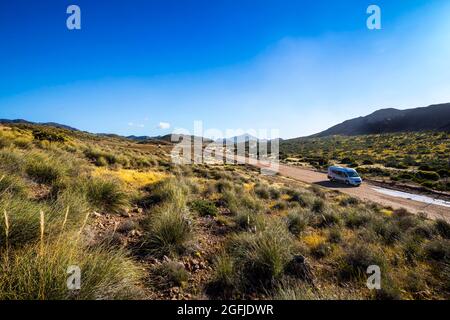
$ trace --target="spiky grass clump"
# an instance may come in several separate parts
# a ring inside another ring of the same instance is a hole
[[[445,239],[450,239],[450,224],[446,221],[442,219],[437,219],[434,224],[434,226],[438,234],[439,234]]]
[[[147,231],[146,238],[144,245],[145,250],[151,254],[158,257],[174,255],[181,253],[187,248],[189,242],[193,236],[193,225],[188,213],[185,209],[181,209],[173,205],[166,205],[166,206],[159,208],[155,213],[148,217],[144,223],[144,227]]]
[[[305,211],[301,211],[293,210],[288,213],[287,220],[288,229],[293,235],[298,236],[305,230],[308,225],[310,221],[310,215]]]
[[[361,277],[365,277],[367,269],[370,265],[376,265],[380,267],[380,268],[386,265],[385,261],[379,253],[372,248],[358,244],[353,244],[345,249],[345,253],[341,258],[339,275],[342,280],[360,279]]]
[[[255,233],[243,233],[232,236],[227,245],[227,250],[236,263],[237,271],[241,277],[242,283],[247,289],[268,286],[272,285],[274,280],[282,276],[287,263],[292,259],[293,239],[285,224],[279,221],[269,221],[264,229]]]
[[[1,169],[0,171],[0,196],[1,196],[7,193],[11,194],[18,197],[25,197],[27,194],[27,188],[23,180],[16,176],[12,175],[5,175],[7,174],[2,175]]]
[[[166,288],[175,286],[180,287],[185,286],[189,278],[189,274],[182,263],[175,261],[171,260],[167,260],[160,264],[155,267],[152,273],[153,278],[155,285],[162,288]]]
[[[111,180],[105,179],[96,178],[92,178],[85,181],[82,186],[89,202],[94,209],[103,212],[114,213],[118,213],[126,208],[129,203],[127,195],[122,189],[119,182]]]
[[[150,185],[146,188],[148,195],[143,198],[139,203],[144,207],[148,207],[165,204],[170,204],[180,208],[184,207],[186,203],[187,188],[181,183],[174,178],[167,178],[169,179],[162,180],[154,184]]]
[[[190,205],[193,210],[197,212],[200,216],[215,216],[218,214],[218,210],[215,205],[211,201],[205,200],[194,200]]]
[[[3,245],[7,240],[10,246],[20,246],[36,240],[39,236],[39,213],[43,206],[36,203],[19,198],[13,197],[9,197],[0,199],[0,212],[4,215],[8,217],[8,223],[3,219],[0,220],[0,245]],[[6,238],[7,228],[8,230],[8,235]]]
[[[29,177],[33,180],[39,183],[50,185],[54,184],[64,176],[66,168],[62,164],[55,161],[47,157],[38,154],[29,156],[26,168],[26,172]]]
[[[142,276],[142,272],[127,256],[125,252],[115,247],[114,251],[99,247],[93,248],[86,248],[74,239],[64,241],[55,241],[45,244],[42,249],[38,244],[30,245],[2,256],[0,263],[0,299],[21,300],[83,299],[129,299],[142,297],[138,284]],[[79,266],[81,273],[81,285],[80,290],[69,290],[67,286],[68,270],[69,266]]]

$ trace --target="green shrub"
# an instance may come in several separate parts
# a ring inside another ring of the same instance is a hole
[[[418,237],[426,239],[431,239],[433,236],[435,231],[433,227],[430,223],[422,223],[420,224],[411,230],[409,232]]]
[[[181,253],[187,248],[188,242],[193,238],[193,229],[192,222],[188,214],[177,207],[170,204],[158,209],[158,210],[144,221],[144,228],[147,230],[144,243],[144,249],[152,255],[159,257]]]
[[[197,212],[202,216],[215,216],[218,214],[218,210],[215,205],[211,202],[207,200],[194,200],[190,205],[193,210]]]
[[[225,205],[230,211],[233,214],[238,214],[239,212],[240,204],[238,199],[234,191],[227,190],[222,193],[222,199]]]
[[[46,213],[48,208],[44,208],[37,203],[16,197],[10,197],[6,198],[4,197],[0,199],[0,213],[1,217],[0,222],[0,243],[2,247],[7,239],[10,246],[20,246],[31,242],[39,237],[40,219],[39,213],[42,208]],[[4,217],[5,210],[8,220],[9,228],[7,228]],[[8,229],[8,237],[6,237],[7,229]]]
[[[324,228],[342,224],[341,223],[341,219],[339,215],[331,211],[326,211],[316,216],[316,226],[320,228]]]
[[[212,280],[208,284],[206,290],[207,293],[212,296],[215,297],[231,298],[235,289],[238,280],[235,268],[235,263],[231,257],[226,253],[222,253],[214,259],[213,272]]]
[[[25,160],[23,156],[18,153],[17,153],[12,150],[0,150],[0,169],[5,172],[8,173],[13,174],[17,174],[17,175],[23,172],[25,167]]]
[[[28,160],[26,167],[26,172],[29,177],[38,183],[50,185],[54,184],[65,175],[65,168],[61,164],[57,164],[56,161],[53,161],[45,157],[39,156],[31,156]]]
[[[43,299],[47,300],[76,299],[85,300],[108,299],[130,299],[143,297],[139,284],[142,280],[142,271],[129,259],[124,251],[117,248],[110,250],[99,247],[84,247],[79,241],[65,237],[65,241],[54,241],[45,245],[41,251],[39,244],[27,246],[21,249],[12,251],[9,256],[4,256],[0,261],[0,300],[30,300]],[[74,291],[67,289],[68,267],[76,264],[82,270],[82,281],[80,290]]]
[[[242,230],[252,230],[256,229],[258,230],[264,227],[265,222],[264,218],[265,217],[261,214],[246,210],[240,210],[233,218],[233,220],[238,228]]]
[[[288,212],[287,221],[288,228],[291,233],[296,236],[299,236],[305,229],[308,226],[310,217],[305,213],[303,212],[293,211]]]
[[[257,185],[259,186],[255,187],[254,191],[257,196],[262,199],[266,199],[266,200],[270,198],[270,193],[268,187],[263,185]]]
[[[402,245],[403,251],[405,255],[406,260],[411,263],[415,262],[418,257],[419,259],[421,252],[422,248],[420,239],[416,236],[409,236],[402,240]]]
[[[421,218],[417,215],[412,214],[406,211],[405,212],[404,214],[400,214],[398,213],[399,211],[398,210],[394,210],[393,215],[393,222],[397,224],[399,228],[403,231],[406,231],[417,226],[421,223]]]
[[[187,189],[186,191],[183,185],[182,185],[173,178],[169,178],[158,182],[152,185],[150,185],[145,189],[149,194],[139,201],[139,204],[144,207],[148,207],[156,205],[165,204],[172,204],[177,206],[180,208],[184,207],[186,202],[186,197]]]
[[[187,282],[189,278],[189,274],[182,263],[170,260],[166,260],[154,269],[153,274],[156,278],[156,284],[160,287],[168,287],[170,288],[175,286],[179,287],[183,287]]]
[[[342,240],[342,235],[341,230],[337,227],[333,228],[332,228],[329,230],[328,239],[329,242],[332,243],[336,244],[341,242]]]
[[[231,191],[233,188],[233,186],[231,182],[227,180],[219,180],[218,182],[217,180],[216,186],[215,184],[216,189],[219,193],[223,193],[227,191]]]
[[[272,207],[273,210],[279,210],[277,211],[286,210],[287,208],[287,206],[286,202],[282,201],[277,201]]]
[[[424,248],[424,253],[426,258],[430,260],[432,260],[438,262],[450,263],[450,241],[448,240],[440,240],[436,239],[438,240],[433,240],[426,244]]]
[[[285,224],[281,224],[277,221],[273,221],[263,230],[256,233],[244,233],[233,236],[229,241],[227,245],[227,250],[237,264],[238,271],[241,275],[242,282],[247,289],[270,285],[276,279],[281,277],[287,264],[292,258],[293,239],[286,227]]]
[[[343,256],[340,262],[340,267],[339,274],[340,278],[344,280],[348,280],[358,278],[365,277],[367,268],[371,265],[377,265],[381,267],[385,264],[384,261],[379,254],[376,253],[366,246],[357,244],[353,244],[346,248]]]
[[[273,187],[269,189],[270,198],[274,200],[276,200],[280,198],[281,194],[281,193],[277,188],[273,188]]]
[[[119,213],[126,208],[129,203],[127,194],[123,191],[118,183],[114,181],[105,179],[96,179],[92,178],[85,181],[84,184],[85,193],[90,204],[97,210],[102,212],[115,213]]]
[[[355,206],[359,204],[359,200],[357,198],[351,197],[347,197],[342,199],[341,199],[339,203],[340,205],[345,207],[350,206]]]
[[[366,212],[362,212],[352,211],[354,210],[347,212],[348,213],[344,215],[345,224],[347,227],[351,229],[355,229],[367,226],[368,224],[371,220],[372,219],[370,214]]]
[[[89,148],[84,151],[84,155],[95,164],[98,166],[112,165],[118,163],[118,159],[116,155],[115,154],[100,150],[96,149]]]
[[[67,139],[66,136],[61,133],[54,131],[49,130],[51,129],[35,129],[37,130],[33,130],[33,136],[35,140],[43,141],[56,142],[64,143]]]
[[[9,175],[3,175],[0,171],[0,196],[6,193],[10,193],[11,194],[19,197],[26,196],[27,194],[27,190],[23,180],[15,176]]]
[[[311,210],[315,213],[323,213],[325,208],[325,202],[321,199],[315,199],[313,203],[312,208]]]
[[[313,256],[319,259],[326,257],[332,250],[331,246],[328,244],[324,242],[319,244],[318,245],[311,248],[310,251]]]
[[[450,239],[450,224],[446,221],[442,219],[437,219],[434,223],[434,227],[438,233],[439,234],[444,238],[446,239]]]
[[[396,224],[389,222],[381,220],[373,224],[373,229],[383,240],[385,244],[390,245],[391,245],[398,241],[402,238],[402,230]]]
[[[439,174],[435,173],[437,172],[427,171],[418,171],[415,175],[416,179],[421,180],[425,180],[438,181],[440,178]]]

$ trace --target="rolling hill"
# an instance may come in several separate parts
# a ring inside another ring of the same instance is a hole
[[[355,118],[345,121],[326,130],[311,136],[312,137],[323,137],[335,135],[344,135],[349,136],[371,134],[402,132],[433,131],[443,131],[450,132],[450,103],[446,103],[419,108],[403,110],[391,108],[378,110],[368,116]]]

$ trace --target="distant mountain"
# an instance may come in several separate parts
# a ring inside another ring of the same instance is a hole
[[[260,140],[256,137],[246,133],[246,134],[241,135],[229,138],[220,139],[216,140],[217,143],[230,144],[235,144],[248,142],[253,141],[255,141],[256,142]]]
[[[353,119],[345,121],[310,137],[322,137],[334,135],[345,135],[350,136],[355,135],[374,134],[400,132],[428,131],[443,131],[450,132],[450,103],[446,103],[419,108],[402,110],[392,108],[379,110],[367,116]]]
[[[48,122],[42,123],[32,122],[22,119],[15,119],[11,120],[7,119],[0,119],[0,124],[18,124],[37,125],[46,126],[69,130],[72,131],[79,131],[78,129],[65,125],[53,122]]]
[[[151,137],[147,136],[130,136],[126,137],[126,138],[142,143],[153,143],[157,142],[168,143],[174,143],[182,141],[182,139],[190,137],[188,135],[178,135],[178,138],[173,137],[172,138],[173,134],[167,134],[167,135]],[[204,144],[205,143],[209,143],[213,141],[211,140],[203,137],[197,137],[198,138],[203,139]],[[193,142],[196,136],[192,135],[190,136],[192,142]]]
[[[130,135],[132,136],[127,136],[126,138],[131,140],[138,141],[145,141],[151,139],[152,139],[152,137],[146,136],[140,136]]]

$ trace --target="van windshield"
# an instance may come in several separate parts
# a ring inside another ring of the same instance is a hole
[[[348,177],[359,177],[359,176],[356,171],[347,171],[346,173]]]

